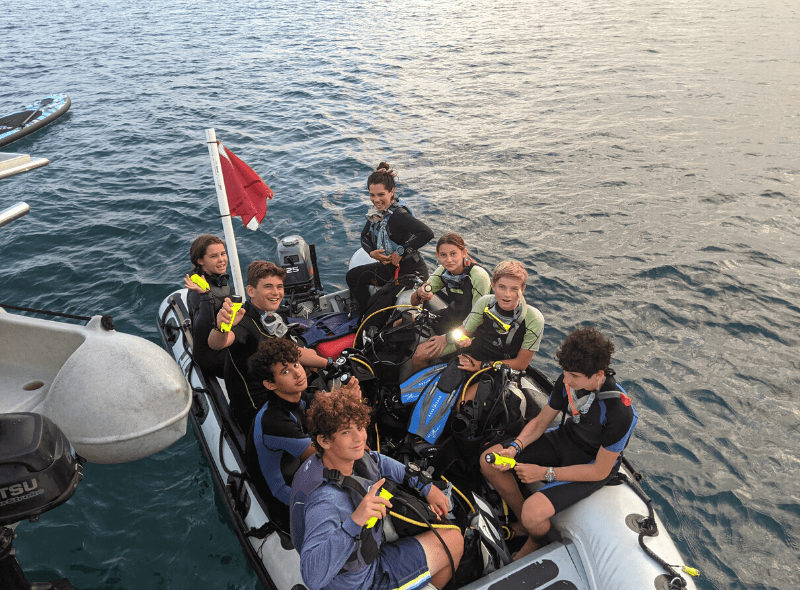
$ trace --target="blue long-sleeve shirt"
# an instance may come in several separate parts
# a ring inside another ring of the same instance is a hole
[[[313,492],[306,501],[304,513],[305,530],[302,544],[298,549],[300,553],[302,578],[309,590],[353,590],[370,588],[378,565],[378,560],[358,572],[346,572],[338,575],[346,561],[357,547],[357,538],[363,529],[350,518],[356,507],[347,492],[334,485],[322,485]],[[372,456],[376,459],[381,476],[402,484],[406,466],[393,459],[371,451]],[[423,497],[428,495],[431,483],[422,488]],[[416,477],[409,480],[412,486],[416,484]]]

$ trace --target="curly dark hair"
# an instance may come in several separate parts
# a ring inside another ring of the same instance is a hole
[[[614,350],[614,346],[600,331],[593,327],[582,327],[569,334],[555,356],[559,364],[564,371],[577,372],[589,377],[601,370],[607,373]]]
[[[284,338],[271,338],[260,342],[257,350],[248,360],[248,365],[249,375],[260,382],[265,380],[274,383],[275,379],[271,368],[278,363],[283,363],[291,365],[298,361],[300,357],[300,350],[296,344],[289,340]]]
[[[339,391],[333,392],[318,392],[307,414],[307,423],[308,431],[318,452],[322,453],[323,449],[319,445],[317,439],[319,435],[326,439],[332,439],[334,433],[352,424],[365,428],[369,425],[371,417],[371,408],[360,400]]]
[[[395,188],[395,178],[397,177],[397,173],[393,170],[389,164],[381,161],[376,170],[372,172],[368,178],[368,183],[367,181],[368,188],[375,184],[382,184],[388,192]]]

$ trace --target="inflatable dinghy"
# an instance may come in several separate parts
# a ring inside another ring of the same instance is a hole
[[[485,573],[462,588],[472,590],[535,588],[588,590],[695,589],[694,583],[688,575],[679,573],[682,558],[646,496],[636,482],[636,474],[626,460],[614,485],[609,485],[553,518],[549,544],[521,560],[493,567],[484,552],[480,553],[476,567]],[[170,294],[160,305],[157,321],[163,342],[191,386],[193,397],[190,419],[209,463],[220,497],[226,506],[234,529],[254,570],[265,588],[284,590],[301,590],[305,588],[300,573],[299,556],[292,546],[287,523],[271,497],[248,468],[247,438],[232,418],[223,381],[206,373],[193,361],[191,323],[186,304],[187,291],[183,289]],[[527,397],[540,407],[546,403],[552,384],[532,366],[519,381]],[[481,533],[494,539],[497,545],[506,546],[493,523],[502,519],[502,507],[488,505],[478,496],[473,496],[474,511],[493,513],[478,525],[490,529]],[[307,309],[314,316],[348,309],[349,292],[343,291],[316,299]],[[293,297],[287,284],[287,301]]]

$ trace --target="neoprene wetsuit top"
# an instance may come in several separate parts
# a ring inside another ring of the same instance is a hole
[[[446,333],[460,325],[480,298],[488,294],[491,289],[491,279],[487,271],[482,267],[476,264],[471,264],[465,270],[459,283],[447,281],[441,276],[447,271],[440,265],[429,278],[431,292],[439,297],[448,307],[436,313],[440,317],[435,324],[434,330],[437,335]]]

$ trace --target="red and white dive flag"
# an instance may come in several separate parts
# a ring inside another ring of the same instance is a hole
[[[243,222],[248,229],[256,230],[265,216],[267,209],[267,199],[273,199],[273,192],[260,177],[252,169],[229,150],[219,143],[220,163],[231,217],[241,217]]]

